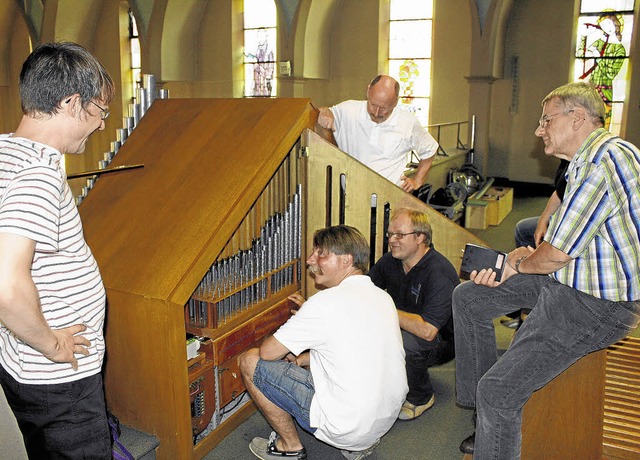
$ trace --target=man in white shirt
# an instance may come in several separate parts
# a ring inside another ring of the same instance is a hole
[[[395,305],[388,294],[375,286],[365,274],[369,257],[369,247],[365,238],[356,228],[345,226],[334,226],[317,231],[314,236],[313,251],[306,261],[316,284],[325,288],[305,301],[298,294],[290,298],[301,307],[299,311],[257,348],[249,350],[241,359],[241,371],[247,389],[258,407],[274,430],[270,439],[254,438],[250,444],[251,451],[260,459],[292,458],[307,459],[306,451],[298,435],[295,422],[319,439],[341,450],[347,459],[360,459],[367,456],[391,427],[397,417],[408,390],[406,377],[403,344]]]
[[[377,75],[367,87],[367,101],[347,100],[330,108],[324,107],[319,110],[318,125],[331,130],[339,148],[400,187],[408,193],[418,189],[424,182],[438,148],[438,143],[420,124],[417,118],[411,113],[396,109],[399,97],[400,86],[396,80],[387,75]],[[410,178],[404,175],[407,163],[407,156],[412,150],[420,159],[416,172]]]

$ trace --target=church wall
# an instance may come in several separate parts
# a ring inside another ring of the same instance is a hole
[[[243,93],[243,86],[242,51],[234,44],[242,43],[242,26],[241,1],[214,0],[207,2],[198,33],[196,57],[196,81],[201,83],[200,88],[196,93],[201,97],[241,97]]]
[[[18,84],[21,68],[24,61],[25,57],[29,52],[29,34],[25,23],[21,19],[18,12],[16,11],[11,13],[9,21],[5,24],[7,32],[11,36],[11,40],[7,42],[3,48],[2,59],[3,75],[0,87],[0,121],[1,133],[13,132],[16,128],[22,116],[20,101]]]
[[[364,99],[368,82],[379,73],[386,69],[378,69],[378,47],[379,13],[378,0],[344,0],[339,6],[332,29],[332,48],[329,78],[322,93],[313,98],[318,105],[332,105],[347,99]]]
[[[434,63],[432,70],[432,85],[430,119],[432,124],[468,120],[468,100],[469,86],[465,77],[469,75],[469,65],[471,50],[470,42],[471,38],[470,22],[471,18],[468,0],[437,0],[435,4],[435,14],[437,18],[434,25],[434,41],[432,58]]]
[[[570,80],[570,62],[573,51],[573,19],[575,2],[556,2],[552,0],[519,0],[513,4],[507,23],[502,74],[493,83],[486,99],[490,105],[489,118],[479,125],[487,131],[489,140],[485,175],[508,178],[515,181],[551,183],[556,162],[543,157],[541,141],[533,134],[541,110],[540,101],[549,91]],[[172,26],[172,15],[180,2],[173,0],[129,0],[140,13],[143,46],[152,46],[143,53],[143,73],[155,73],[158,82],[170,91],[170,97],[241,97],[243,92],[241,0],[209,0],[203,3],[193,0],[186,3],[191,10],[180,15],[181,24]],[[280,96],[310,98],[316,106],[331,105],[347,99],[364,99],[367,82],[374,76],[386,71],[386,27],[388,0],[335,0],[333,14],[327,14],[321,27],[303,29],[325,34],[320,58],[303,54],[305,72],[296,73],[296,58],[314,41],[308,34],[296,42],[296,36],[279,37],[279,44],[293,68],[293,75],[279,79]],[[466,78],[471,75],[472,48],[472,27],[478,16],[470,0],[435,0],[435,12],[431,107],[431,123],[439,123],[468,119],[475,90]],[[48,7],[42,24],[43,39],[76,39],[93,51],[105,64],[118,83],[125,73],[120,68],[126,64],[119,56],[124,43],[118,17],[127,0],[92,0],[83,8],[73,9],[71,0],[60,0]],[[14,5],[10,31],[0,42],[0,57],[5,73],[0,84],[0,97],[7,102],[0,111],[0,127],[3,133],[15,129],[20,116],[17,80],[20,65],[28,52],[28,29]],[[94,167],[107,149],[126,109],[124,101],[112,104],[112,113],[104,133],[97,134],[88,146],[87,154],[73,168]],[[626,126],[622,135],[635,143],[640,143],[640,73],[632,68]],[[320,0],[299,0],[302,10],[313,11],[309,4]],[[518,58],[518,81],[514,79],[512,63]],[[294,18],[287,33],[295,34],[298,18]],[[636,45],[631,51],[637,61],[640,51]],[[81,29],[72,24],[92,24]],[[634,44],[640,41],[637,27]],[[330,46],[327,59],[326,42]],[[314,21],[311,14],[305,21]],[[299,48],[300,41],[308,46]]]
[[[541,101],[551,90],[568,82],[571,77],[571,61],[573,54],[573,29],[565,26],[573,21],[573,6],[571,2],[557,2],[553,0],[523,0],[514,2],[507,28],[503,78],[493,83],[488,168],[488,175],[518,181],[541,183],[552,183],[558,160],[547,158],[544,153],[542,141],[533,134],[542,110]],[[514,73],[514,59],[517,59],[517,77]]]
[[[364,99],[367,84],[375,75],[386,72],[387,44],[384,29],[388,16],[385,3],[377,0],[345,0],[339,6],[332,31],[332,45],[330,77],[327,81],[307,80],[303,83],[304,90],[299,97],[311,97],[317,106],[332,105],[347,99]],[[470,16],[468,2],[464,0],[438,0],[435,7],[435,14],[439,17],[434,26],[434,45],[432,57],[437,64],[432,69],[431,119],[433,123],[468,120],[468,84],[465,77],[468,73],[470,50]],[[369,2],[370,7],[362,8],[361,1]]]

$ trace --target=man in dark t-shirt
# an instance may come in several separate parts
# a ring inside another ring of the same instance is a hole
[[[409,392],[398,417],[401,421],[414,419],[434,405],[435,398],[429,374],[428,367],[450,361],[454,357],[453,328],[451,305],[452,290],[459,284],[459,276],[452,264],[433,248],[431,227],[426,214],[411,209],[401,208],[393,212],[387,233],[390,250],[369,270],[369,275],[377,286],[387,291],[393,299],[397,308],[406,356],[406,364]]]

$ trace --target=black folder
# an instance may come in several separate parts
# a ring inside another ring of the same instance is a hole
[[[468,243],[465,247],[461,265],[461,277],[469,280],[469,276],[472,271],[490,268],[496,273],[496,281],[500,281],[507,258],[507,253],[499,251],[486,247]]]

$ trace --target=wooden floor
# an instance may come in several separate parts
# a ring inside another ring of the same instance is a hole
[[[604,419],[603,424],[604,429],[603,438],[603,460],[623,460],[640,459],[640,338],[628,337],[607,349]],[[463,460],[472,460],[473,456],[468,454],[463,456]]]

